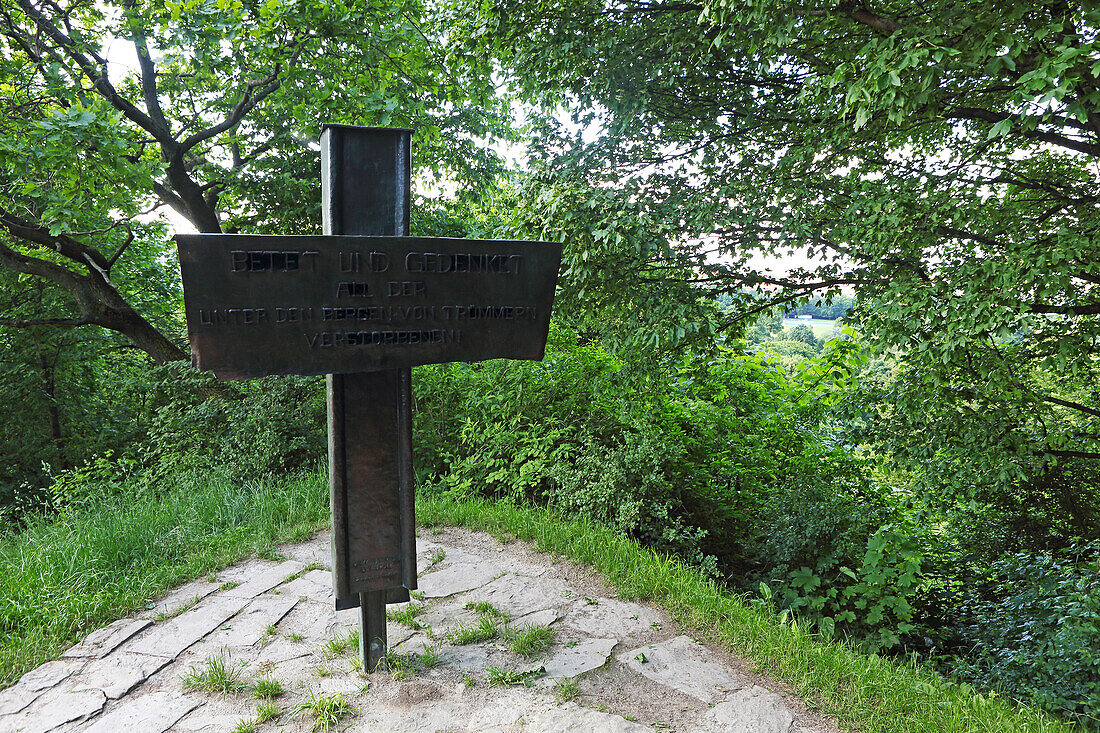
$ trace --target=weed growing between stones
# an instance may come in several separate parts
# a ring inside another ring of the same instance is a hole
[[[278,705],[272,701],[268,700],[257,705],[255,720],[256,725],[260,725],[276,718],[280,715],[280,709]]]
[[[476,625],[461,625],[457,627],[447,636],[447,640],[454,645],[464,645],[488,640],[497,637],[500,632],[496,622],[489,615],[482,615]]]
[[[415,619],[424,612],[425,608],[422,604],[409,602],[400,608],[392,608],[387,610],[387,619],[394,622],[413,629],[420,629],[420,623]]]
[[[199,690],[209,692],[235,693],[244,689],[248,686],[243,679],[241,669],[231,663],[228,652],[210,656],[200,668],[192,666],[183,678],[183,686],[185,690]]]
[[[280,681],[274,678],[268,677],[257,680],[254,686],[254,697],[259,699],[270,700],[281,696],[285,693],[285,689]]]
[[[254,720],[245,718],[241,718],[238,722],[232,729],[231,733],[255,733],[256,728],[256,724]]]
[[[532,680],[545,674],[545,669],[541,667],[523,672],[489,665],[486,669],[486,680],[489,686],[532,686]]]
[[[548,626],[534,626],[518,631],[509,631],[508,638],[511,650],[518,655],[528,658],[542,655],[556,639],[556,631]]]
[[[419,572],[418,577],[423,575],[428,572],[437,564],[443,560],[446,556],[446,552],[441,548],[439,548],[429,556],[428,560],[423,571]]]
[[[558,704],[563,704],[576,698],[580,695],[580,691],[579,684],[576,678],[560,678],[554,682],[554,691]]]
[[[330,658],[338,656],[347,652],[354,648],[358,648],[359,642],[359,630],[353,630],[345,636],[338,636],[328,641],[325,646],[325,652]]]
[[[417,659],[424,668],[433,668],[439,663],[441,650],[442,646],[442,642],[431,645],[426,645],[421,652],[416,655]]]
[[[415,667],[411,656],[400,654],[393,652],[388,652],[383,660],[394,681],[400,681],[405,679],[415,673]]]
[[[475,602],[471,601],[464,605],[464,609],[471,610],[480,615],[499,619],[500,621],[507,622],[510,616],[504,611],[485,601],[481,601]]]
[[[328,731],[331,726],[336,725],[344,718],[349,716],[356,712],[355,708],[343,693],[337,693],[330,695],[319,695],[310,688],[307,700],[299,705],[297,709],[306,714],[313,720],[312,731]]]

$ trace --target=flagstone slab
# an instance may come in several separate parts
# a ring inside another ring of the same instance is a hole
[[[717,704],[705,714],[701,726],[695,729],[692,733],[790,733],[794,724],[795,717],[780,696],[762,687],[753,685],[734,692],[723,702]]]
[[[199,700],[175,692],[160,691],[130,697],[109,712],[101,716],[85,729],[83,733],[118,733],[122,731],[131,731],[145,733],[164,733],[188,713],[201,705]]]
[[[331,572],[322,570],[312,570],[293,580],[278,586],[277,590],[280,595],[298,598],[306,598],[312,601],[331,604],[333,599],[332,580]]]
[[[279,623],[299,601],[298,596],[275,596],[265,595],[253,599],[247,606],[234,616],[228,624],[208,635],[204,641],[216,646],[222,646],[232,648],[251,647],[267,636],[268,627]]]
[[[121,698],[171,662],[170,658],[123,651],[92,662],[72,681],[74,690],[98,690],[103,692],[107,698],[113,700]]]
[[[289,577],[303,571],[305,564],[295,560],[287,560],[273,567],[266,567],[237,586],[225,590],[218,594],[229,597],[251,599],[273,588],[283,582]]]
[[[514,619],[510,623],[512,628],[518,630],[523,630],[535,627],[549,626],[562,618],[565,614],[557,608],[550,608],[532,612]]]
[[[564,622],[568,626],[593,636],[625,638],[639,635],[652,629],[654,624],[659,624],[662,618],[657,611],[637,603],[602,597],[593,599],[595,603],[582,599],[574,603]]]
[[[469,592],[469,599],[474,602],[484,601],[505,612],[511,617],[523,616],[534,612],[568,605],[567,597],[575,591],[570,584],[562,580],[554,578],[538,578],[507,573]]]
[[[430,572],[421,577],[418,582],[420,592],[427,598],[442,598],[473,590],[487,584],[504,571],[494,563],[480,562],[478,563],[455,563],[441,569]]]
[[[635,671],[658,683],[677,690],[708,703],[722,702],[732,692],[746,686],[747,682],[734,674],[732,670],[706,648],[685,636],[678,636],[660,643],[642,646],[620,654],[617,659]]]
[[[45,663],[26,673],[12,686],[0,692],[0,716],[13,715],[23,710],[45,693],[83,668],[86,663],[84,660],[57,660]]]
[[[609,658],[613,649],[619,641],[614,638],[592,638],[579,641],[572,647],[564,647],[555,652],[544,664],[547,679],[566,678],[571,678],[603,666]]]
[[[100,712],[108,702],[106,696],[101,690],[86,690],[74,691],[66,689],[53,688],[41,696],[30,706],[17,714],[0,717],[0,733],[45,733],[52,731],[67,723],[83,721]]]
[[[111,652],[123,643],[153,623],[150,619],[137,618],[125,618],[114,622],[94,631],[89,634],[79,643],[65,651],[62,656],[66,658],[102,658]]]
[[[222,581],[212,581],[204,579],[190,582],[171,591],[158,601],[149,604],[145,613],[141,614],[141,618],[156,621],[160,618],[181,612],[181,610],[197,603],[219,589],[222,585]]]
[[[653,733],[653,728],[627,720],[623,717],[582,707],[573,703],[559,707],[554,707],[525,717],[524,731],[530,733],[619,733]]]
[[[327,530],[320,533],[311,540],[279,548],[288,559],[296,560],[307,566],[313,564],[323,565],[327,572],[331,561],[331,532]]]
[[[222,624],[248,604],[248,599],[220,596],[205,600],[189,610],[170,620],[154,625],[145,631],[136,640],[127,643],[124,650],[145,654],[174,658]]]

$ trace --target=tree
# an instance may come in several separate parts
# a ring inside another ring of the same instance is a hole
[[[1049,469],[1053,462],[1100,458],[1100,397],[1095,352],[1100,325],[1100,256],[1095,166],[1100,155],[1100,11],[1085,3],[944,2],[824,3],[644,0],[620,3],[545,0],[493,3],[476,18],[515,84],[530,94],[543,94],[547,134],[564,106],[586,133],[550,135],[538,149],[543,165],[563,178],[596,181],[647,204],[649,215],[678,232],[675,259],[694,267],[697,282],[740,299],[737,317],[852,287],[860,303],[850,317],[871,345],[904,360],[907,383],[915,388],[897,414],[917,425],[925,408],[957,417],[919,435],[924,457],[945,455],[984,466],[987,480],[1006,482]],[[754,254],[808,252],[815,264],[783,275],[751,266]]]
[[[473,140],[505,133],[506,100],[497,96],[482,61],[442,52],[442,30],[418,0],[373,4],[303,0],[109,1],[0,0],[0,266],[47,284],[57,295],[50,310],[30,315],[0,314],[0,324],[11,327],[96,325],[122,334],[159,363],[186,358],[179,339],[177,279],[163,221],[151,215],[168,206],[200,232],[289,230],[305,234],[319,227],[316,137],[320,121],[416,126],[418,163],[428,175],[456,176],[467,183],[486,179],[496,167],[496,158]],[[118,60],[120,46],[133,52],[132,70]]]

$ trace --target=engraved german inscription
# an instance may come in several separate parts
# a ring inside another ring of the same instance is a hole
[[[231,271],[235,273],[248,272],[278,272],[282,273],[295,272],[302,270],[315,271],[316,267],[316,258],[320,253],[316,251],[246,250],[232,250],[230,253]]]
[[[177,238],[185,281],[185,311],[196,364],[223,378],[244,378],[266,374],[349,373],[420,364],[500,358],[538,359],[542,357],[561,246],[552,244],[406,237],[182,235]]]

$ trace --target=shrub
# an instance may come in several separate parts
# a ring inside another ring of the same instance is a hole
[[[1012,553],[993,563],[989,576],[972,584],[967,590],[960,610],[962,633],[971,653],[954,659],[950,669],[967,680],[1034,703],[1095,728],[1100,724],[1100,544],[1077,545],[1064,553]]]

